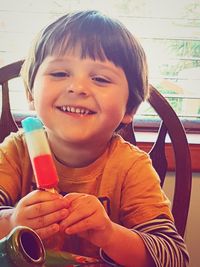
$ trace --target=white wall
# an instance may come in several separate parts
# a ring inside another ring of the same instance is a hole
[[[193,175],[192,188],[191,200],[189,213],[186,230],[185,235],[185,239],[190,255],[190,267],[199,267],[200,265],[200,173],[194,173]],[[168,173],[164,187],[164,190],[169,198],[172,199],[174,184],[174,178],[173,173]]]

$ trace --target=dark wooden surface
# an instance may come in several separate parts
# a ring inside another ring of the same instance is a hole
[[[0,69],[0,82],[2,93],[2,107],[0,121],[0,142],[2,142],[7,135],[11,132],[16,132],[18,129],[17,125],[14,120],[11,111],[10,107],[9,94],[9,80],[13,79],[19,76],[19,74],[23,61],[19,61],[1,68]]]

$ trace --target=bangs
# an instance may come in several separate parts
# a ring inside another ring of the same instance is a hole
[[[115,64],[115,65],[123,68],[128,62],[122,62],[130,57],[126,54],[128,50],[123,39],[123,32],[119,24],[115,23],[109,19],[105,17],[102,21],[102,16],[98,18],[98,14],[94,14],[94,16],[89,15],[87,19],[85,18],[81,23],[79,17],[75,18],[66,20],[66,16],[62,21],[62,17],[59,22],[57,20],[56,28],[52,25],[43,32],[43,40],[39,49],[41,61],[43,61],[46,56],[53,55],[62,56],[68,52],[73,52],[77,46],[80,48],[81,54],[81,58],[86,58],[88,57],[94,60],[98,60],[103,61],[108,60]],[[57,31],[58,26],[60,30]]]
[[[86,40],[85,36],[82,36],[71,33],[67,35],[67,39],[66,37],[62,37],[62,38],[58,43],[55,39],[55,42],[51,42],[52,46],[51,47],[47,46],[46,56],[49,55],[63,56],[67,53],[71,53],[75,52],[76,48],[80,48],[81,54],[81,59],[87,58],[91,58],[92,60],[96,60],[105,61],[106,59],[106,55],[101,45],[101,43],[99,39],[93,37],[92,35],[90,39],[87,38]]]

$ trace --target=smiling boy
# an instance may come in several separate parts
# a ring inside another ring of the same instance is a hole
[[[101,258],[115,266],[149,267],[153,266],[172,267],[185,267],[188,262],[188,254],[184,241],[178,233],[175,227],[168,200],[161,188],[159,177],[153,168],[149,155],[126,142],[115,131],[131,122],[138,107],[148,96],[148,81],[147,66],[145,54],[139,42],[121,23],[96,11],[81,11],[63,16],[45,28],[38,36],[23,66],[22,74],[26,87],[29,102],[43,122],[59,176],[58,194],[38,190],[34,190],[35,181],[25,141],[23,132],[12,134],[0,145],[0,192],[2,209],[0,213],[0,237],[5,236],[16,225],[26,225],[32,228],[39,234],[47,248],[65,250],[80,254]]]

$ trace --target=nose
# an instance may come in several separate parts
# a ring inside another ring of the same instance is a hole
[[[68,85],[67,90],[68,94],[72,95],[87,96],[89,94],[89,90],[87,84],[80,79],[81,80],[76,80],[78,79],[74,80]]]

